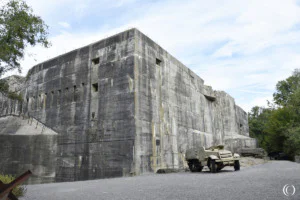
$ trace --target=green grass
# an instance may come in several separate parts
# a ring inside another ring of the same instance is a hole
[[[25,186],[20,185],[16,187],[15,187],[12,192],[17,198],[20,197],[24,196],[27,190]],[[15,177],[11,175],[8,175],[0,174],[0,180],[5,184],[7,184],[11,182],[15,179]]]

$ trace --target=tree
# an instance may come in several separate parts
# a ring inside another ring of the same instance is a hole
[[[22,0],[9,0],[0,10],[0,77],[4,73],[10,70],[17,69],[21,72],[21,67],[19,62],[24,56],[24,52],[25,48],[29,45],[34,46],[38,43],[45,47],[49,47],[50,43],[47,39],[48,35],[47,31],[48,27],[41,18],[33,14],[33,10]]]
[[[292,75],[285,80],[279,81],[276,85],[276,90],[277,90],[273,95],[274,101],[277,105],[282,106],[284,106],[288,105],[289,102],[292,95],[293,94],[294,94],[296,90],[300,88],[300,71],[299,69],[295,69]]]
[[[276,106],[273,106],[267,109],[257,107],[253,107],[250,113],[248,113],[249,119],[249,127],[251,136],[257,138],[259,145],[269,152],[285,152],[291,160],[295,155],[300,154],[300,70],[296,69],[290,77],[285,80],[279,81],[276,85],[276,91],[273,95],[274,101]]]
[[[268,124],[269,117],[272,112],[272,109],[255,106],[251,110],[248,114],[249,124],[249,130],[250,136],[256,138],[260,147],[262,147],[267,150],[269,147],[270,146],[267,139],[267,134],[265,129],[267,122]]]
[[[291,111],[292,111],[293,115],[293,119],[291,125],[285,134],[286,138],[284,145],[285,149],[285,152],[293,157],[295,156],[293,155],[300,155],[300,88],[299,88],[291,95],[289,104],[288,106]]]
[[[264,129],[266,133],[266,139],[268,142],[267,150],[270,152],[284,152],[284,144],[287,138],[286,134],[288,129],[292,126],[294,116],[293,115],[293,111],[286,107],[282,107],[272,111],[268,118],[268,122],[265,125]]]

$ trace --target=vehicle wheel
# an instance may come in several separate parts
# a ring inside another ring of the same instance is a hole
[[[191,172],[201,172],[203,168],[203,166],[201,166],[200,162],[197,160],[191,160],[193,161],[189,161],[188,165]]]
[[[239,160],[236,160],[234,163],[234,167],[235,171],[241,170],[240,169],[240,165]]]
[[[200,169],[199,167],[198,172],[201,172],[203,168],[203,166],[200,166]]]
[[[218,163],[217,166],[217,172],[224,168],[224,167],[223,163]]]
[[[209,160],[209,165],[208,165],[210,170],[212,173],[216,173],[217,169],[216,165],[215,160],[211,160],[213,159]]]
[[[219,172],[222,168],[217,166],[217,167],[216,171]]]

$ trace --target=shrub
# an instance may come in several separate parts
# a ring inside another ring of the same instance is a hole
[[[22,101],[23,99],[22,95],[20,94],[15,93],[17,92],[10,92],[9,90],[7,97],[8,95],[8,98],[15,100]]]
[[[12,192],[17,198],[20,197],[24,196],[27,190],[25,186],[18,185],[20,186],[15,187]],[[7,184],[11,182],[15,179],[15,177],[11,175],[8,175],[0,174],[0,180],[5,184]]]
[[[16,92],[9,91],[9,86],[4,80],[0,80],[0,93],[5,96],[13,100],[23,101],[23,99],[22,94],[19,94]]]

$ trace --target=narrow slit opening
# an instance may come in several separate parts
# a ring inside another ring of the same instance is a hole
[[[94,92],[98,92],[98,83],[94,83],[93,85],[92,83],[92,87]]]
[[[160,66],[162,61],[160,59],[156,58],[156,65]]]
[[[92,59],[93,66],[94,65],[96,65],[100,63],[100,58],[99,57],[97,58]]]

